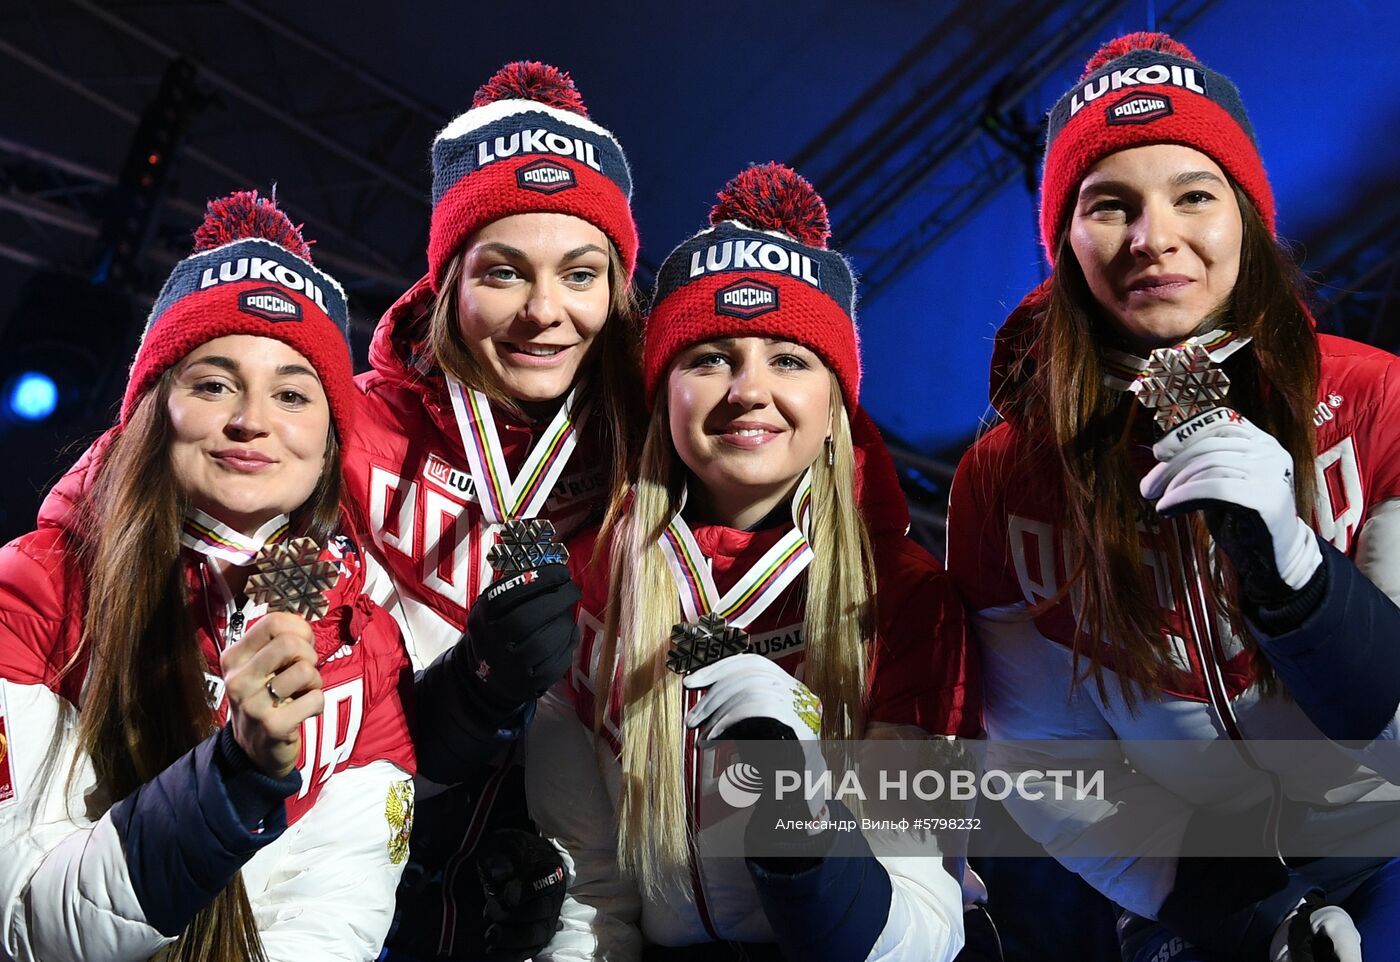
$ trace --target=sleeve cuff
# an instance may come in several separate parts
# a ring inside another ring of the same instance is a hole
[[[214,754],[215,766],[222,780],[227,796],[240,823],[249,832],[261,832],[267,823],[280,813],[285,817],[284,801],[300,789],[302,780],[299,772],[294,770],[282,778],[274,778],[259,771],[235,739],[230,725],[226,725],[217,733]]]

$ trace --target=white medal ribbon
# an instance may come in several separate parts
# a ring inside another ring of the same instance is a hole
[[[518,475],[513,479],[506,464],[489,398],[482,392],[466,388],[462,383],[444,372],[458,428],[483,515],[492,524],[535,518],[539,514],[568,462],[577,444],[578,435],[587,419],[588,410],[574,411],[579,389],[571,390],[557,413],[531,450]]]
[[[1149,360],[1127,352],[1105,347],[1103,351],[1104,365],[1103,383],[1116,390],[1135,393],[1141,377],[1148,373]],[[1218,364],[1251,342],[1251,337],[1237,335],[1222,329],[1214,330],[1185,339],[1178,347],[1199,344],[1203,346],[1212,361]]]
[[[289,515],[281,514],[266,523],[251,535],[246,535],[221,522],[199,509],[191,507],[185,515],[179,543],[205,556],[243,566],[251,564],[257,554],[266,544],[278,541],[286,535],[290,521]]]
[[[757,619],[810,564],[813,555],[809,537],[811,510],[811,472],[809,468],[799,482],[791,501],[793,528],[781,538],[722,596],[716,587],[708,560],[699,547],[690,528],[681,515],[688,494],[683,490],[678,510],[658,541],[672,571],[685,619],[692,622],[711,612],[719,614],[731,626],[742,629]]]

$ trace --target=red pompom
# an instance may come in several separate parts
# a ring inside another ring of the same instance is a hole
[[[500,100],[519,99],[533,101],[588,117],[588,111],[568,72],[547,64],[535,61],[517,61],[506,65],[476,91],[472,106],[478,108]]]
[[[311,263],[310,243],[303,238],[300,225],[294,225],[283,211],[276,206],[275,199],[259,197],[256,190],[238,192],[208,201],[205,220],[194,233],[194,252],[205,251],[237,241],[254,238],[269,240]]]
[[[1154,50],[1192,61],[1197,61],[1195,55],[1185,46],[1167,34],[1158,32],[1136,32],[1116,38],[1104,45],[1089,59],[1081,76],[1081,81],[1110,62],[1135,50]]]
[[[808,246],[824,249],[831,234],[827,208],[811,183],[791,169],[778,163],[771,162],[763,165],[754,165],[741,172],[717,194],[719,202],[711,209],[710,222],[714,226],[726,221],[736,221],[756,229],[782,232]]]

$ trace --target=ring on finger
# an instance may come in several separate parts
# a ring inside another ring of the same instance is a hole
[[[269,679],[265,684],[266,689],[273,701],[274,705],[278,705],[283,699],[277,692],[273,686],[272,679]]]

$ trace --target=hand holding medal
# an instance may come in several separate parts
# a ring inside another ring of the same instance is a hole
[[[240,641],[225,648],[219,658],[228,704],[228,723],[238,744],[257,769],[273,777],[284,777],[294,768],[300,751],[300,731],[304,719],[320,714],[324,706],[321,675],[316,666],[316,657],[311,626],[303,616],[286,611],[273,611],[260,618]]]
[[[1152,447],[1159,464],[1142,479],[1140,491],[1164,518],[1202,510],[1214,538],[1234,563],[1246,595],[1258,603],[1277,602],[1307,584],[1322,562],[1321,553],[1311,530],[1296,513],[1292,457],[1277,440],[1224,404],[1230,381],[1217,365],[1249,340],[1216,331],[1154,352],[1130,390],[1155,413],[1157,424],[1166,434]]]
[[[266,605],[268,613],[259,619],[241,640],[222,651],[220,661],[229,700],[229,724],[236,740],[260,771],[279,777],[289,773],[299,757],[301,722],[323,711],[324,699],[311,622],[325,615],[329,604],[324,593],[335,584],[339,572],[334,561],[320,559],[321,548],[308,536],[265,543],[251,562],[256,571],[248,579],[246,591],[253,604]]]

